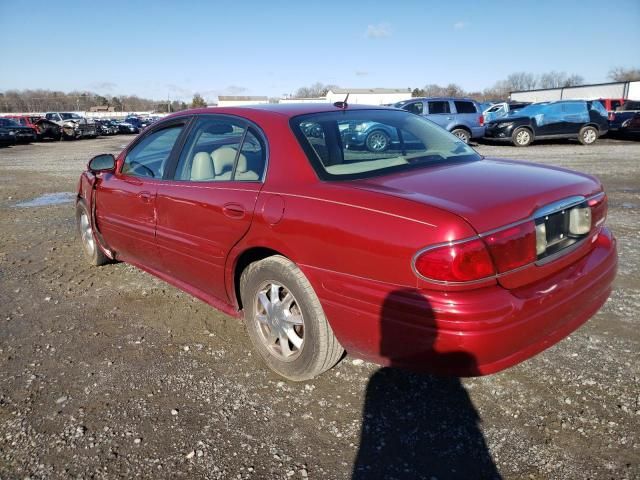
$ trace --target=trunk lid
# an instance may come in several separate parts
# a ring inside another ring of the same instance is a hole
[[[600,182],[592,177],[572,171],[529,163],[495,159],[485,159],[477,161],[439,165],[419,170],[352,182],[354,187],[406,199],[410,201],[431,205],[456,214],[464,219],[480,234],[529,218],[539,209],[552,203],[575,196],[589,197],[603,191]],[[497,281],[507,288],[516,288],[564,268],[578,257],[583,248],[541,266],[535,264],[500,276]]]
[[[468,221],[479,234],[529,217],[538,209],[555,201],[577,195],[589,196],[600,192],[603,188],[598,180],[587,175],[562,169],[525,162],[496,159],[485,159],[477,161],[445,164],[397,174],[377,177],[353,182],[354,187],[372,191],[438,207],[456,214]]]

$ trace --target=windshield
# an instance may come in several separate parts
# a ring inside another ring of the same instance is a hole
[[[62,118],[62,119],[66,120],[71,119],[79,119],[83,118],[79,115],[74,113],[62,113],[60,114]]]
[[[293,130],[319,177],[326,180],[356,179],[422,167],[445,161],[464,161],[481,159],[480,155],[456,137],[430,121],[416,115],[404,111],[386,110],[353,110],[347,111],[320,113],[294,117],[290,122]]]

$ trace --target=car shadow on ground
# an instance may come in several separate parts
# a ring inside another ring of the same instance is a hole
[[[420,359],[446,368],[452,365],[464,365],[473,372],[474,357],[464,352],[438,353],[432,347],[437,337],[437,329],[433,329],[434,334],[429,339],[410,328],[411,321],[421,314],[422,322],[435,327],[434,316],[424,312],[432,312],[429,302],[414,290],[398,290],[389,295],[383,304],[380,343],[382,356],[388,360],[389,366],[381,368],[371,376],[366,390],[360,444],[352,475],[352,480],[377,479],[501,479],[500,475],[492,459],[480,427],[481,419],[459,377],[413,373],[394,366],[416,363]]]

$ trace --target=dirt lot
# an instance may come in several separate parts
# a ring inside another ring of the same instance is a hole
[[[91,155],[119,151],[130,138],[120,136],[86,141],[33,144],[0,149],[0,480],[30,478],[347,478],[428,479],[501,477],[511,479],[628,479],[640,477],[640,241],[640,142],[603,140],[591,147],[559,142],[518,149],[507,146],[478,145],[481,154],[519,158],[576,169],[600,176],[611,198],[608,223],[619,239],[620,267],[615,291],[601,312],[569,338],[535,358],[499,374],[475,379],[438,378],[382,368],[348,358],[314,382],[290,384],[269,373],[251,352],[242,324],[137,269],[121,263],[93,269],[85,264],[76,238],[73,203],[34,207],[16,205],[48,193],[74,192],[79,173]]]

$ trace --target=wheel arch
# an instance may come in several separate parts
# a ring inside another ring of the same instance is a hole
[[[243,272],[248,265],[272,256],[279,255],[289,259],[288,256],[272,248],[260,246],[254,246],[249,248],[248,248],[237,256],[233,270],[233,293],[234,299],[231,300],[236,302],[239,311],[243,309],[240,291],[240,279]]]
[[[470,136],[472,135],[472,131],[471,128],[466,125],[462,124],[459,124],[454,126],[448,131],[452,132],[457,129],[461,129],[467,131],[470,135]]]

